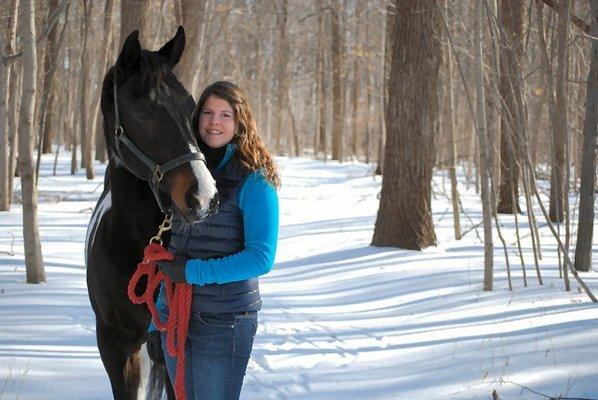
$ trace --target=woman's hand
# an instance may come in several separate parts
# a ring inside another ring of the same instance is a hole
[[[157,261],[156,263],[161,272],[165,274],[170,278],[172,282],[176,283],[187,282],[185,273],[186,265],[188,258],[182,255],[176,255],[172,261]]]

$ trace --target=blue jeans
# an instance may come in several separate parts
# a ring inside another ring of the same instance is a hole
[[[247,314],[211,314],[194,312],[191,316],[185,354],[186,358],[185,383],[187,400],[235,400],[239,399],[245,373],[250,356],[257,327],[257,313]],[[173,385],[175,381],[176,359],[170,356],[166,350],[166,334],[162,332],[162,344],[169,376]]]

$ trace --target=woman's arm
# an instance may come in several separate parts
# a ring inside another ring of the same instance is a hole
[[[244,250],[229,256],[205,260],[193,259],[187,261],[185,271],[187,283],[202,285],[213,283],[220,284],[248,279],[262,275],[270,271],[273,267],[278,238],[278,222],[279,210],[277,193],[273,186],[267,182],[261,173],[253,172],[247,178],[239,190],[238,197],[238,204],[243,214],[244,230]]]

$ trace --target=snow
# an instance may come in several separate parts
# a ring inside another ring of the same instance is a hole
[[[260,280],[264,305],[241,399],[316,400],[383,399],[490,399],[493,389],[504,399],[544,399],[522,386],[550,396],[598,398],[598,309],[572,279],[572,292],[566,292],[559,276],[555,242],[546,226],[540,228],[543,258],[540,262],[544,286],[537,284],[526,217],[519,218],[529,285],[524,288],[515,237],[514,219],[504,215],[500,219],[509,248],[514,290],[508,290],[503,250],[496,236],[494,292],[482,292],[483,246],[473,229],[461,241],[454,241],[450,203],[444,193],[451,193],[447,173],[438,170],[434,177],[433,217],[439,245],[420,251],[370,247],[377,210],[380,180],[372,177],[371,167],[361,163],[320,162],[304,158],[277,158],[282,174],[280,239],[275,268]],[[44,156],[40,181],[39,217],[47,284],[26,285],[20,206],[15,204],[10,212],[0,212],[0,400],[111,399],[110,387],[95,345],[95,320],[87,296],[83,255],[88,221],[102,188],[104,165],[98,164],[94,181],[86,180],[83,172],[70,176],[70,155],[65,152],[59,158],[57,176],[52,176],[53,156]],[[459,174],[462,202],[469,219],[461,217],[464,231],[481,220],[480,198]],[[598,277],[595,271],[580,274],[597,295]],[[594,271],[598,270],[598,250],[594,250]]]

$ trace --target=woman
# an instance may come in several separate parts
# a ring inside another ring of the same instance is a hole
[[[193,125],[198,131],[198,142],[217,185],[220,200],[218,212],[199,224],[189,225],[174,217],[169,251],[176,256],[172,262],[158,262],[158,267],[175,282],[187,282],[193,285],[192,311],[186,347],[185,389],[188,399],[215,400],[238,399],[251,352],[261,304],[257,277],[270,271],[273,266],[278,236],[278,202],[276,190],[281,184],[272,157],[257,134],[256,124],[244,94],[235,84],[220,80],[207,87],[202,94],[193,115]],[[166,351],[166,335],[162,333],[162,346],[171,383],[175,381],[176,361]],[[165,320],[168,312],[165,306],[161,310],[161,318]]]

